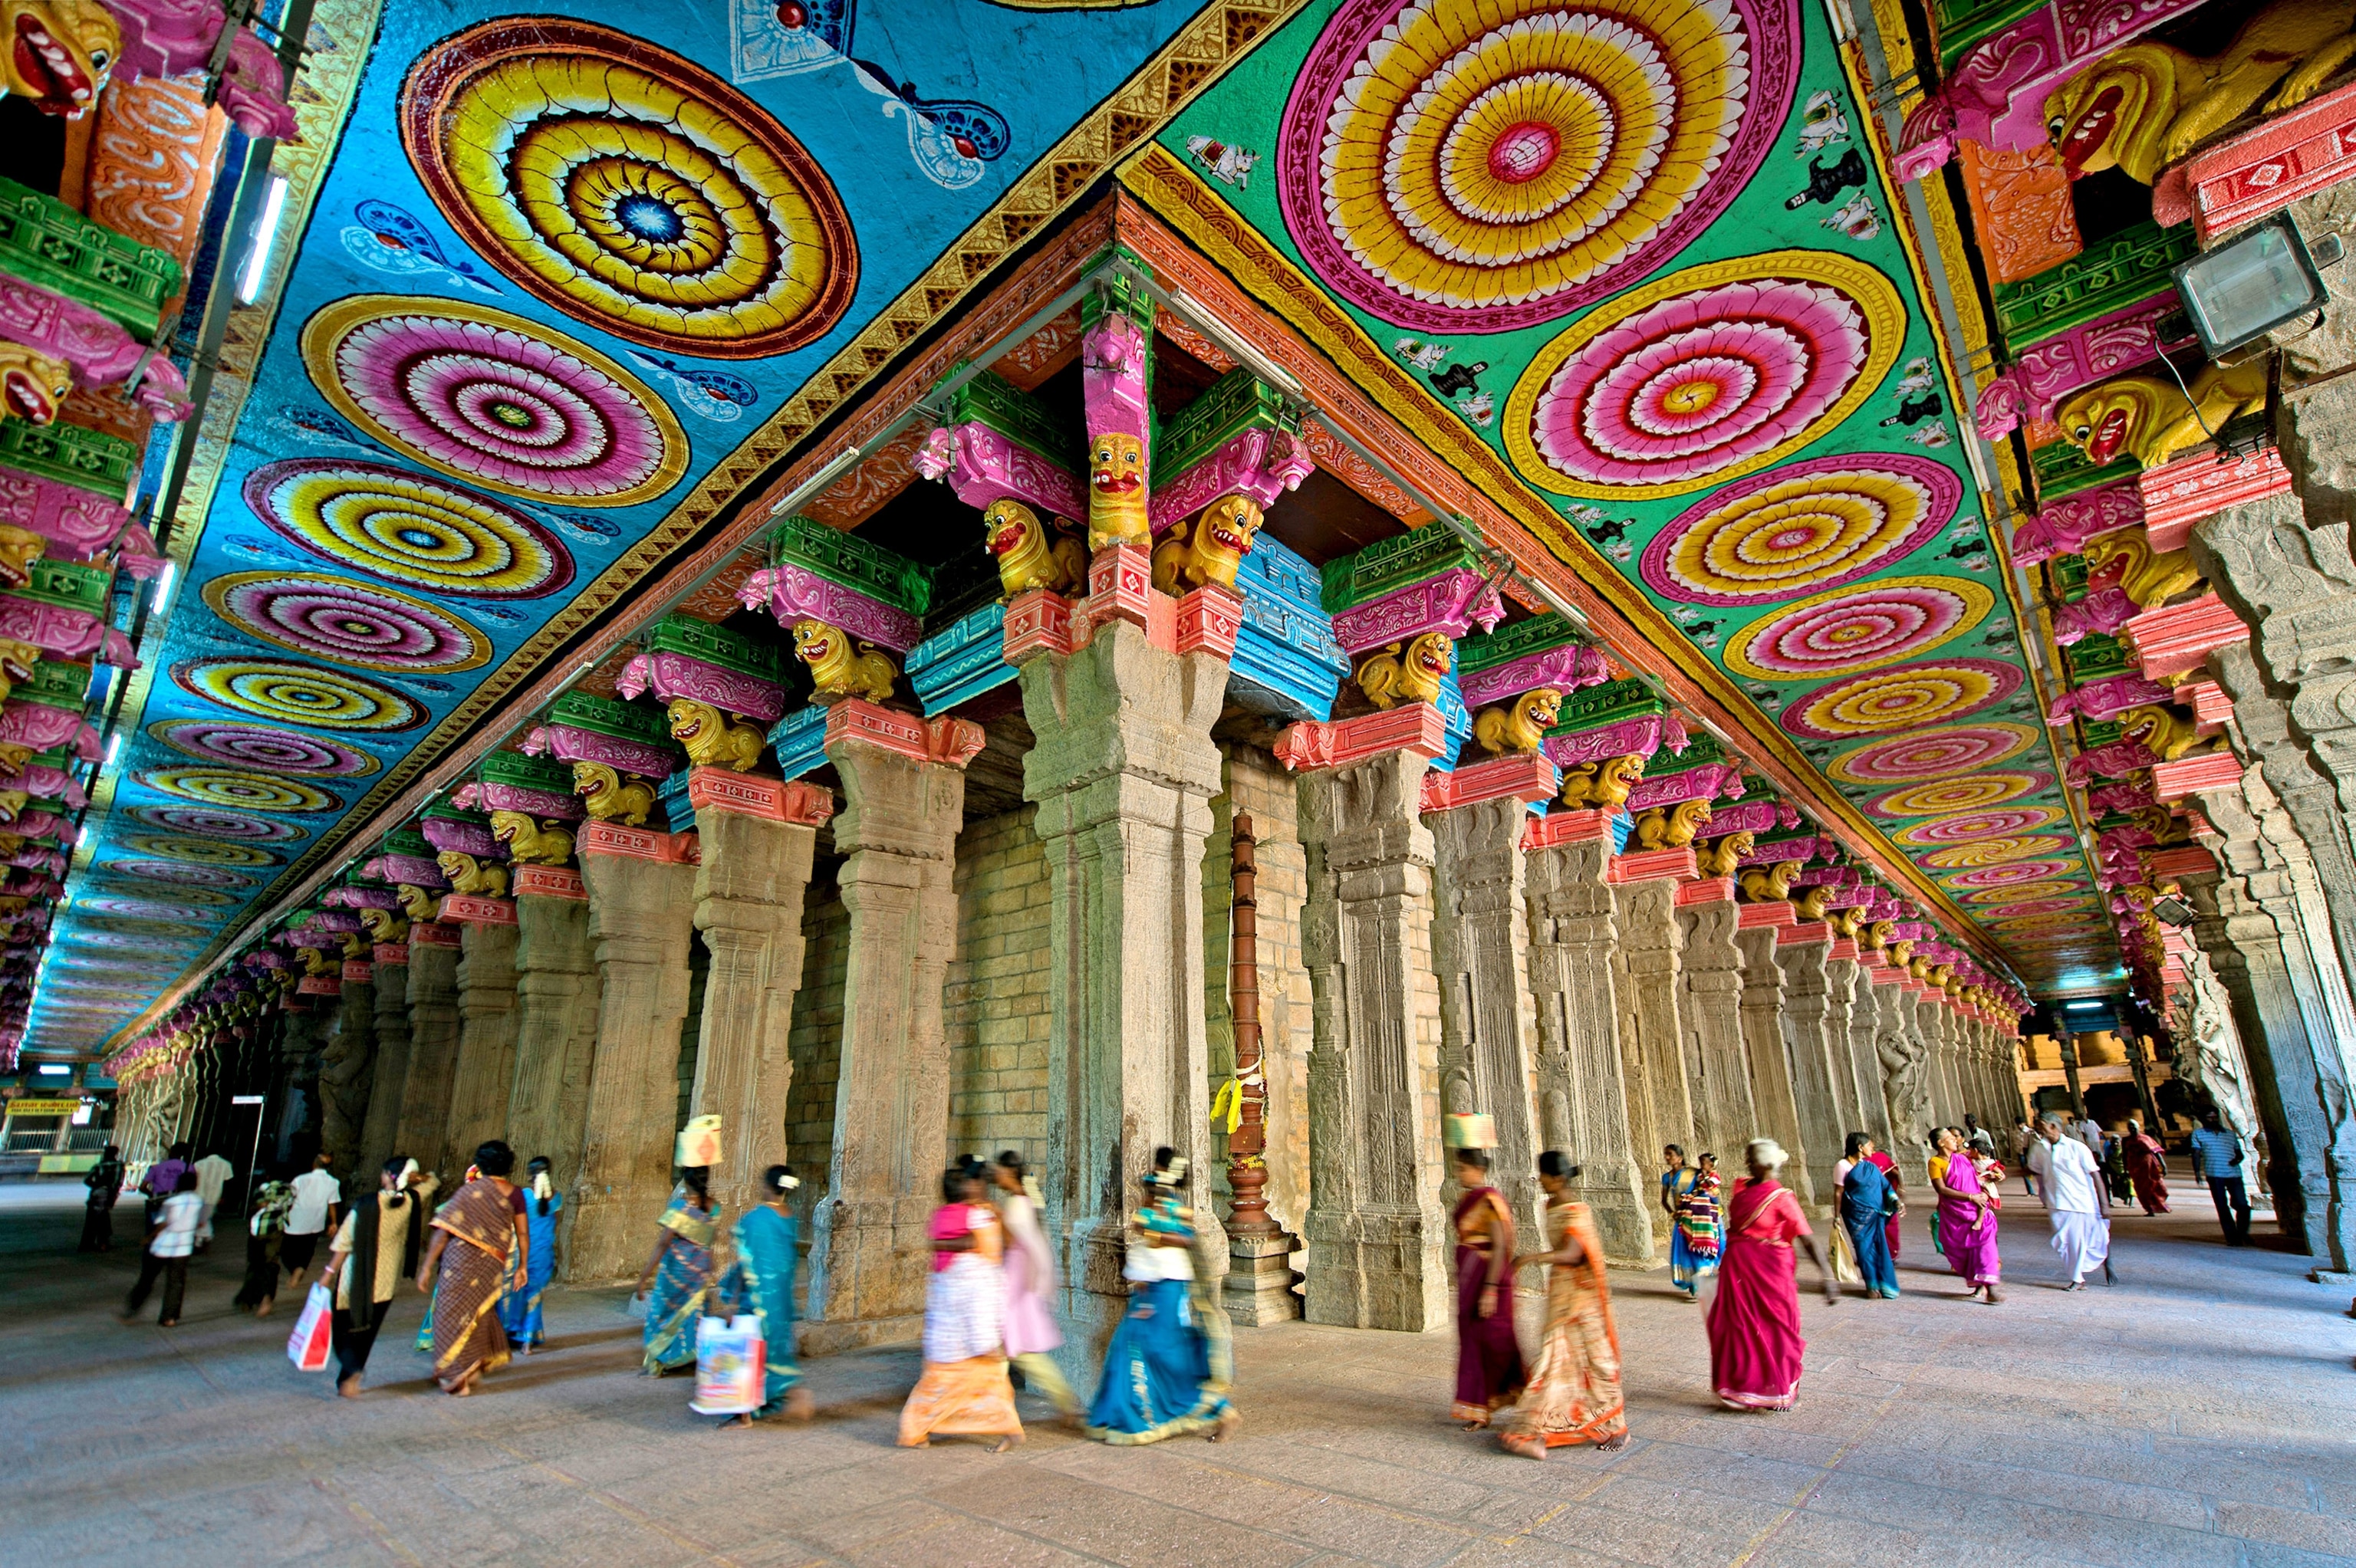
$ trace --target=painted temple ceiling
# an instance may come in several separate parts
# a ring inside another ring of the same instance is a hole
[[[86,1051],[134,1027],[305,876],[363,848],[352,837],[519,685],[702,531],[1064,206],[1115,168],[1130,191],[1314,345],[1720,699],[1757,750],[1816,784],[1816,815],[1910,869],[1899,891],[2038,985],[2083,964],[2104,924],[1957,421],[1957,384],[1881,147],[1822,6],[1795,0],[1151,5],[1060,7],[968,0],[641,7],[551,4],[522,16],[428,3],[340,8],[349,48],[337,92],[312,95],[267,333],[252,340],[233,426],[209,420],[167,630],[147,640],[27,1042],[37,1051]]]

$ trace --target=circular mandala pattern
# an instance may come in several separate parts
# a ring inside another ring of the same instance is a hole
[[[1875,785],[1939,777],[1973,769],[1993,767],[2020,755],[2039,741],[2038,731],[2029,726],[2006,722],[1945,729],[1879,741],[1845,752],[1830,763],[1826,771],[1836,780],[1852,784]]]
[[[1965,659],[1916,665],[1851,677],[1800,699],[1783,712],[1779,721],[1788,732],[1808,739],[1835,740],[1914,728],[1965,717],[2010,696],[2026,678],[2019,667],[1990,660]]]
[[[2017,900],[2029,900],[2059,897],[2082,891],[2084,886],[2083,881],[2073,879],[2024,881],[2008,887],[1987,889],[1960,894],[1961,901],[1966,904],[1980,905],[2002,903]]]
[[[1907,454],[1875,455],[1869,466],[1849,456],[1809,460],[1730,485],[1665,525],[1639,557],[1639,571],[1647,587],[1671,600],[1733,608],[1775,603],[1849,583],[1890,565],[1930,541],[1951,521],[1962,498],[1961,480],[1946,467]]]
[[[2007,920],[2062,913],[2082,909],[2084,903],[2083,897],[2050,897],[2023,900],[1993,907],[1983,912],[1993,918]]]
[[[571,555],[551,532],[515,511],[469,492],[392,467],[369,463],[296,461],[265,464],[248,476],[242,492],[249,507],[273,532],[330,563],[383,581],[435,592],[486,598],[540,597],[565,588],[575,575]]]
[[[2039,834],[1998,837],[1950,846],[1922,856],[1921,864],[1933,869],[1948,869],[1992,864],[2022,857],[2051,855],[2068,849],[2070,841],[2059,835]]]
[[[1933,816],[1997,805],[2037,793],[2053,783],[2050,773],[1982,773],[1904,786],[1865,802],[1865,810],[1874,815],[1888,817]]]
[[[318,575],[258,571],[226,574],[205,584],[204,602],[227,622],[286,650],[379,670],[410,673],[455,671],[475,668],[488,661],[492,648],[487,638],[445,611],[409,595]]]
[[[273,812],[306,813],[341,809],[342,801],[305,783],[259,773],[205,768],[171,767],[146,770],[136,775],[140,784],[204,804]]]
[[[1952,816],[1919,824],[1893,835],[1894,842],[1910,847],[1929,848],[2022,834],[2052,826],[2063,820],[2063,813],[2057,807],[2031,806],[2010,806]]]
[[[124,837],[124,847],[136,854],[228,867],[271,867],[282,864],[282,858],[274,852],[248,845],[209,838],[155,834],[134,834]]]
[[[403,144],[422,182],[463,240],[518,284],[550,305],[638,345],[702,357],[745,358],[778,355],[815,341],[835,325],[851,301],[860,270],[851,222],[829,178],[802,144],[750,99],[691,61],[616,30],[583,22],[537,16],[528,28],[499,18],[456,34],[420,57],[403,84],[398,112]]]
[[[211,934],[211,928],[204,925],[137,917],[102,915],[78,921],[77,935],[101,932],[161,938],[196,938]]]
[[[126,895],[100,894],[79,897],[73,904],[74,911],[160,919],[202,920],[211,917],[212,911],[186,901],[171,902]]]
[[[2078,869],[2074,860],[2045,859],[1987,866],[1966,870],[1943,879],[1946,886],[1958,890],[2009,888],[2020,883],[2036,881],[2070,873]]]
[[[2069,913],[2053,913],[1995,922],[1995,928],[2008,935],[2019,937],[2072,935],[2099,936],[2103,929],[2098,923],[2090,923],[2084,916]]]
[[[1684,247],[1731,202],[1770,148],[1794,91],[1800,14],[1790,1],[1507,0],[1474,7],[1436,0],[1348,0],[1312,46],[1286,108],[1277,150],[1279,198],[1290,231],[1313,272],[1344,298],[1385,320],[1436,331],[1505,331],[1554,319],[1608,293],[1617,276],[1642,276]]]
[[[157,954],[177,954],[187,944],[182,941],[171,938],[113,933],[91,933],[78,939],[91,946]]]
[[[136,807],[129,813],[133,819],[144,825],[174,833],[184,833],[250,842],[284,842],[304,836],[292,825],[240,813],[194,805],[157,805]]]
[[[294,731],[240,723],[201,720],[161,721],[149,727],[150,734],[185,754],[206,761],[249,765],[306,777],[368,777],[381,770],[379,759],[348,747]]]
[[[300,348],[313,381],[338,411],[378,441],[445,475],[502,494],[592,507],[624,506],[652,499],[672,486],[686,470],[689,443],[667,404],[621,365],[584,345],[497,308],[460,302],[427,302],[378,295],[348,298],[325,306],[305,325]]]
[[[1540,349],[1508,396],[1501,427],[1508,452],[1526,478],[1559,495],[1629,500],[1675,496],[1757,471],[1789,456],[1854,412],[1894,365],[1906,322],[1903,304],[1887,276],[1865,263],[1830,252],[1788,251],[1693,268],[1630,292],[1590,314]]]
[[[386,688],[354,677],[305,666],[249,659],[212,659],[184,662],[172,667],[172,678],[183,690],[257,718],[292,721],[328,729],[359,731],[388,731],[411,728],[423,721],[424,712],[415,702]]]
[[[101,869],[134,880],[219,889],[244,889],[253,886],[257,879],[215,866],[165,859],[120,859],[107,863]]]
[[[1818,594],[1793,605],[1728,643],[1723,657],[1728,669],[1758,679],[1808,679],[1859,673],[1930,653],[1979,624],[1995,603],[1992,591],[1973,580],[1949,577],[1905,577]]]

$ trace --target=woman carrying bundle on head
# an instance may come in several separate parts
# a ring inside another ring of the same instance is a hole
[[[508,1295],[502,1305],[502,1325],[517,1352],[526,1356],[546,1342],[541,1301],[554,1272],[557,1221],[565,1207],[562,1196],[552,1189],[550,1160],[544,1156],[532,1157],[528,1166],[526,1210],[530,1226],[530,1242],[522,1287]]]
[[[1143,1175],[1144,1205],[1131,1215],[1124,1275],[1132,1285],[1129,1307],[1109,1343],[1101,1381],[1087,1418],[1089,1435],[1115,1445],[1142,1445],[1198,1431],[1220,1442],[1239,1419],[1227,1397],[1230,1380],[1228,1347],[1213,1334],[1224,1326],[1204,1311],[1195,1297],[1193,1211],[1186,1206],[1187,1161],[1167,1147],[1157,1148],[1152,1169]]]
[[[931,1435],[996,1435],[992,1452],[1003,1453],[1024,1439],[1014,1404],[1003,1344],[1005,1232],[989,1201],[980,1161],[968,1159],[944,1172],[941,1203],[929,1223],[934,1262],[927,1284],[923,1339],[924,1372],[902,1409],[897,1442],[901,1446],[927,1447]]]
[[[1547,1150],[1539,1159],[1539,1183],[1547,1197],[1547,1251],[1515,1257],[1514,1270],[1547,1264],[1547,1309],[1539,1349],[1520,1404],[1500,1419],[1501,1443],[1510,1451],[1543,1460],[1550,1447],[1592,1443],[1607,1453],[1623,1447],[1627,1441],[1620,1354],[1600,1238],[1587,1205],[1572,1197],[1569,1189],[1580,1170],[1559,1151]]]

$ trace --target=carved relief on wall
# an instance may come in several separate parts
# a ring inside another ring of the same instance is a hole
[[[1961,161],[1975,228],[1996,282],[2022,282],[2079,253],[2083,249],[2070,197],[2070,178],[2058,155],[2049,144],[2017,152],[1996,151],[1968,141],[1960,145]]]

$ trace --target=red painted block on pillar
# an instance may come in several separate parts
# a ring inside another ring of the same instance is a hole
[[[373,962],[380,966],[388,965],[405,966],[409,961],[409,951],[406,944],[376,944],[373,948]]]
[[[2158,763],[2151,770],[2155,798],[2164,802],[2175,801],[2194,794],[2239,787],[2244,772],[2242,762],[2228,751]]]
[[[1798,924],[1795,912],[1789,901],[1767,901],[1741,905],[1739,909],[1737,929],[1789,928]]]
[[[1430,759],[1441,755],[1448,743],[1444,719],[1434,705],[1414,702],[1335,722],[1301,720],[1287,728],[1279,738],[1273,752],[1290,770],[1297,772],[1346,766],[1388,751],[1405,750]]]
[[[429,946],[455,947],[460,945],[459,933],[455,928],[434,922],[416,922],[412,923],[408,945],[413,946]]]
[[[357,960],[345,960],[341,968],[341,981],[348,984],[371,983],[373,978],[373,969],[371,962]]]
[[[1017,594],[1008,604],[1002,628],[1001,656],[1006,664],[1017,666],[1034,654],[1044,652],[1067,656],[1073,651],[1073,605],[1062,597],[1041,588]]]
[[[1177,601],[1174,622],[1174,651],[1182,656],[1199,651],[1210,653],[1222,659],[1232,660],[1242,618],[1242,601],[1234,592],[1216,584],[1208,584],[1192,591]]]
[[[1530,820],[1520,846],[1526,852],[1564,845],[1609,839],[1612,833],[1611,821],[1612,814],[1600,809],[1554,810]]]
[[[1435,812],[1508,797],[1528,802],[1550,800],[1561,790],[1559,770],[1539,752],[1505,755],[1481,763],[1460,767],[1451,773],[1427,773],[1422,786],[1421,811]]]
[[[438,917],[442,922],[466,924],[512,925],[518,923],[513,900],[450,893],[441,900]]]
[[[298,982],[297,994],[306,996],[339,997],[341,990],[340,977],[322,976],[305,976]]]
[[[918,761],[963,767],[980,750],[986,739],[980,727],[969,720],[949,717],[931,719],[894,711],[855,698],[838,702],[829,712],[824,739],[829,747],[845,741],[858,741]]]
[[[585,883],[580,873],[571,869],[539,866],[519,866],[514,869],[511,887],[516,896],[536,896],[576,900],[586,900]]]
[[[2292,481],[2276,450],[2270,448],[2246,457],[2222,461],[2208,452],[2176,461],[2139,475],[2136,484],[2144,504],[2147,539],[2155,554],[2185,548],[2194,525],[2225,508],[2290,490]]]
[[[1793,924],[1780,928],[1778,932],[1778,946],[1821,942],[1829,943],[1832,938],[1830,924],[1825,922],[1800,923],[1795,921]]]
[[[2212,592],[2187,603],[2147,610],[2126,622],[2123,630],[2136,650],[2147,678],[2158,681],[2179,676],[2201,666],[2210,652],[2247,638],[2250,628]]]
[[[1731,877],[1698,879],[1680,885],[1675,901],[1678,907],[1721,902],[1733,902],[1736,884]]]
[[[1633,882],[1667,878],[1689,881],[1699,876],[1694,849],[1687,848],[1619,855],[1612,858],[1606,880],[1617,883]]]

